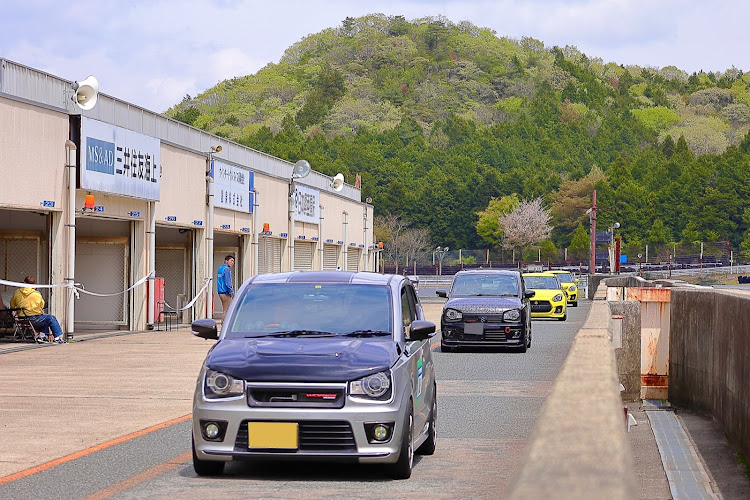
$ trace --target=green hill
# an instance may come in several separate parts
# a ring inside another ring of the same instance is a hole
[[[601,213],[604,222],[621,221],[626,243],[634,246],[729,239],[736,248],[745,238],[750,219],[743,214],[749,189],[745,138],[750,120],[750,76],[732,68],[722,73],[687,73],[674,67],[656,68],[626,67],[583,54],[574,47],[545,47],[541,40],[501,38],[491,30],[442,18],[415,19],[377,14],[343,21],[342,25],[308,36],[288,49],[278,64],[270,64],[256,74],[225,81],[195,97],[187,96],[165,114],[194,126],[291,161],[304,158],[324,174],[346,173],[348,183],[361,173],[363,196],[372,197],[378,214],[399,214],[415,226],[428,228],[433,243],[473,249],[486,244],[476,232],[477,212],[485,209],[491,199],[515,193],[522,198],[545,197],[555,216],[554,246],[567,247],[579,222],[588,223],[583,211],[572,210],[597,188],[601,204],[614,207]]]

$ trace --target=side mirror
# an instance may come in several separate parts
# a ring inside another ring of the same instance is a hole
[[[435,291],[436,295],[440,297],[447,298],[447,291],[443,289],[439,289]]]
[[[409,332],[409,336],[408,340],[425,340],[435,335],[436,327],[434,323],[428,321],[420,320],[416,320],[411,323]]]
[[[534,297],[536,292],[533,290],[527,290],[525,293],[525,297],[527,298],[531,298]]]
[[[193,335],[206,339],[211,340],[211,339],[216,340],[219,338],[216,321],[212,319],[199,319],[191,322],[191,328]]]

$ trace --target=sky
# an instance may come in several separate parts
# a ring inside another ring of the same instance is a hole
[[[733,67],[746,71],[750,70],[750,30],[745,26],[750,13],[750,3],[745,0],[458,0],[372,0],[368,1],[268,0],[27,0],[5,3],[0,9],[0,57],[73,81],[80,81],[93,74],[99,81],[100,92],[159,113],[180,102],[185,95],[195,96],[223,80],[255,73],[269,63],[277,63],[286,49],[306,36],[339,26],[345,18],[370,14],[401,15],[410,20],[431,16],[443,16],[455,23],[466,21],[495,31],[498,36],[516,38],[527,36],[544,42],[546,47],[572,45],[588,56],[619,64],[655,67],[675,66],[690,73],[700,70],[722,72]]]

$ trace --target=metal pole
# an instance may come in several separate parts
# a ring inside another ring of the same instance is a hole
[[[206,288],[206,317],[210,319],[213,318],[213,264],[214,242],[214,197],[213,160],[213,152],[209,150],[209,165],[210,171],[206,177],[208,204],[208,217],[206,231],[206,255],[205,272],[208,280],[211,280],[211,284]]]
[[[73,141],[67,140],[65,145],[67,152],[68,186],[68,254],[67,271],[65,280],[67,284],[74,285],[75,281],[75,260],[76,238],[75,210],[76,186],[77,147]],[[71,339],[74,331],[75,295],[75,291],[71,286],[67,293],[66,336],[67,341]]]
[[[259,261],[259,216],[258,212],[259,204],[258,200],[259,196],[259,191],[254,188],[253,193],[254,193],[253,200],[253,243],[254,248],[253,253],[253,275],[258,275],[259,273],[258,269]]]
[[[155,305],[154,301],[155,295],[155,223],[156,217],[155,208],[156,202],[148,202],[149,212],[149,223],[147,232],[149,257],[148,260],[148,270],[149,274],[148,281],[147,322],[149,328],[153,328],[155,320]]]
[[[590,267],[589,274],[595,274],[596,238],[596,190],[593,190],[592,197],[592,204],[590,216],[591,226],[591,230]]]

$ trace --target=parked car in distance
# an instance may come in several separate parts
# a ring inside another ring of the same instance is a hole
[[[464,346],[469,347],[516,347],[523,353],[531,346],[532,335],[529,298],[534,296],[534,292],[526,290],[519,271],[509,270],[470,270],[456,273],[449,292],[444,290],[437,290],[436,295],[450,299],[444,305],[441,317],[441,350],[445,352]]]
[[[549,273],[556,274],[567,294],[567,305],[574,307],[578,307],[579,286],[578,288],[579,279],[574,277],[570,271],[560,270],[550,270]]]
[[[565,321],[567,317],[566,307],[567,303],[566,293],[561,283],[556,275],[547,271],[538,273],[523,273],[523,280],[527,289],[535,291],[535,295],[531,301],[531,318],[555,318],[561,321]]]
[[[192,430],[193,466],[198,475],[219,475],[228,461],[255,458],[283,460],[298,459],[385,463],[391,476],[400,479],[411,477],[414,452],[430,455],[435,451],[437,411],[436,380],[429,339],[435,334],[435,325],[426,320],[411,281],[402,276],[361,272],[331,271],[327,272],[297,272],[257,275],[241,286],[230,306],[220,333],[213,319],[200,319],[191,323],[194,335],[208,339],[218,339],[201,368],[194,393]]]

